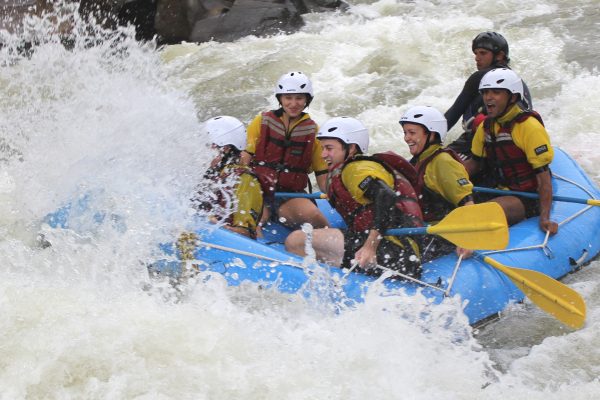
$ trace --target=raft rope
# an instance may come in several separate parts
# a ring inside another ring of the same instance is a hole
[[[305,272],[309,272],[304,264],[291,260],[282,260],[254,253],[236,249],[220,245],[197,240],[196,245],[213,248],[224,251],[255,258],[280,264],[290,265],[304,270]],[[378,266],[377,268],[390,273],[394,275],[432,289],[445,292],[446,290],[402,273],[392,269],[385,267]],[[356,264],[351,268],[341,277],[341,286],[355,267],[358,265]],[[189,259],[185,260],[186,264],[191,264],[206,263],[200,260],[193,260]]]
[[[254,253],[236,249],[216,244],[201,241],[197,239],[196,244],[202,246],[213,248],[224,251],[230,252],[241,255],[252,257],[263,260],[281,264],[286,264],[291,265],[298,268],[306,269],[302,263],[291,260],[286,261]],[[192,260],[195,261],[200,261],[198,260]]]

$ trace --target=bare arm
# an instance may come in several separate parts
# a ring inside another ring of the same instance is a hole
[[[538,173],[536,176],[538,188],[537,189],[539,197],[540,207],[539,225],[541,230],[548,231],[552,234],[555,234],[558,230],[558,224],[555,222],[550,220],[550,212],[552,204],[552,187],[551,176],[549,170]]]
[[[327,181],[327,173],[323,173],[325,174],[316,175],[316,180],[319,188],[323,193],[327,193],[327,189],[326,185]]]
[[[241,153],[240,160],[241,165],[245,165],[246,166],[250,165],[253,155],[250,153],[246,151],[242,151]]]
[[[482,162],[473,158],[472,158],[465,161],[464,160],[464,165],[466,170],[470,177],[472,177],[476,174],[481,171],[482,167]]]
[[[390,216],[395,206],[396,196],[395,192],[381,180],[375,178],[369,184],[364,196],[374,202],[374,213],[373,228],[370,229],[369,234],[364,244],[355,254],[355,259],[361,267],[367,269],[377,264],[377,249],[382,238],[382,235],[386,230],[390,221]]]
[[[448,124],[448,129],[449,131],[468,110],[479,94],[479,83],[486,71],[476,71],[468,78],[462,90],[451,107],[444,114]],[[468,115],[468,117],[472,117],[472,115]]]
[[[377,257],[376,252],[382,237],[379,232],[375,229],[371,229],[367,238],[365,242],[361,248],[355,253],[355,259],[359,266],[365,269],[369,269],[373,267],[377,264]]]

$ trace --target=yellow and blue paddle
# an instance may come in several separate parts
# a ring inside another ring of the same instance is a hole
[[[428,233],[439,235],[461,247],[471,249],[501,249],[506,247],[508,243],[508,232],[505,215],[501,207],[496,202],[490,202],[456,208],[437,224],[423,228],[404,228],[387,230],[386,234],[419,234],[424,230]],[[537,271],[506,266],[488,256],[476,253],[476,257],[503,273],[535,304],[543,310],[570,327],[578,329],[583,326],[586,316],[586,305],[580,294],[574,290],[549,276]]]
[[[492,202],[484,203],[459,207],[453,210],[437,224],[424,227],[396,228],[387,230],[386,235],[396,236],[400,235],[433,234],[440,236],[458,246],[467,249],[493,250],[504,249],[508,245],[509,237],[507,221],[504,212],[499,204]]]
[[[478,187],[473,187],[473,192],[477,192],[494,194],[503,195],[511,195],[536,199],[539,198],[539,194],[532,192],[526,192],[507,190],[495,189],[483,187]],[[563,196],[553,195],[552,200],[555,201],[576,203],[585,204],[593,206],[600,206],[600,200],[596,199],[590,199],[569,197]]]
[[[494,202],[490,202],[456,208],[437,224],[423,228],[402,228],[389,230],[385,233],[391,235],[429,233],[438,235],[461,247],[471,249],[501,249],[506,247],[508,243],[508,232],[505,215],[500,206]],[[586,314],[586,305],[580,294],[574,290],[549,276],[537,271],[506,266],[488,256],[483,255],[476,252],[476,257],[503,273],[536,305],[563,323],[573,328],[578,329],[584,325]]]

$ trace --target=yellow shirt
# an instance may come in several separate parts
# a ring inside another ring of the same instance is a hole
[[[364,196],[364,190],[360,188],[361,183],[366,179],[371,178],[378,178],[384,182],[393,189],[394,187],[394,176],[384,168],[380,163],[366,160],[357,161],[351,162],[343,168],[341,178],[344,185],[355,200],[363,205],[373,202]]]
[[[247,129],[247,141],[246,152],[254,154],[256,150],[256,145],[260,137],[260,131],[262,120],[262,114],[258,114],[248,126]],[[321,148],[320,141],[315,138],[312,151],[311,171],[307,172],[315,171],[315,173],[319,174],[327,172],[327,165],[321,156]],[[309,114],[305,114],[290,127],[290,132],[300,122],[310,118]]]
[[[550,164],[553,158],[554,152],[550,142],[549,136],[543,125],[535,117],[530,117],[524,121],[515,124],[511,133],[513,142],[524,152],[533,169],[536,169]],[[481,158],[486,157],[484,146],[485,140],[484,124],[483,123],[478,126],[472,142],[472,153],[476,156]],[[517,105],[513,105],[511,109],[504,115],[496,120],[493,127],[493,133],[499,132],[500,124],[507,123],[517,116],[522,111]]]
[[[365,192],[360,186],[362,182],[370,178],[377,178],[381,180],[391,188],[394,189],[394,176],[378,162],[364,160],[351,162],[343,168],[341,178],[342,182],[354,200],[362,205],[366,205],[373,202],[364,196]],[[408,244],[416,256],[420,258],[420,248],[417,242],[410,237],[403,239],[393,236],[383,236],[388,240],[403,248]]]
[[[467,196],[471,195],[473,186],[469,179],[469,175],[463,165],[446,152],[441,152],[430,161],[425,168],[424,181],[425,186],[434,192],[440,195],[450,203],[456,206]],[[425,160],[441,147],[438,143],[430,146],[419,156],[419,161]]]

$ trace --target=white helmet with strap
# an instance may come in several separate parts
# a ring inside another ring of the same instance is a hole
[[[399,121],[402,126],[405,123],[411,123],[418,124],[426,128],[430,132],[436,132],[440,136],[440,140],[443,142],[447,132],[447,121],[443,114],[440,111],[433,107],[427,106],[415,106],[406,111]]]
[[[524,87],[521,79],[513,70],[506,68],[496,68],[486,73],[481,80],[479,86],[479,91],[487,89],[503,89],[507,90],[513,94],[519,94],[523,99],[524,93]]]
[[[277,96],[283,94],[308,94],[312,100],[313,95],[313,91],[312,84],[308,77],[301,72],[289,72],[289,73],[282,75],[279,79],[275,88],[275,95]]]
[[[367,129],[361,122],[354,118],[348,117],[334,117],[321,126],[317,134],[317,139],[327,139],[332,138],[340,140],[344,143],[349,144],[356,144],[360,149],[362,153],[367,153],[369,144],[369,134]]]
[[[212,143],[220,147],[231,145],[241,151],[245,149],[246,145],[246,130],[243,124],[236,118],[229,116],[218,116],[210,119],[205,122],[205,128]]]

